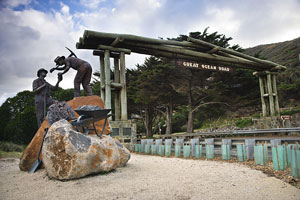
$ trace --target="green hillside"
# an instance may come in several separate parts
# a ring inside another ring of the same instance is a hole
[[[260,58],[269,60],[283,65],[289,67],[294,67],[298,65],[299,65],[300,44],[300,37],[293,40],[277,43],[261,45],[254,47],[246,49],[244,53],[249,54],[247,55],[257,56]]]
[[[251,48],[245,49],[244,53],[263,59],[266,59],[285,66],[289,69],[279,74],[277,83],[279,92],[280,104],[281,107],[300,107],[300,60],[299,62],[300,56],[300,37],[293,40],[277,43],[261,45]]]

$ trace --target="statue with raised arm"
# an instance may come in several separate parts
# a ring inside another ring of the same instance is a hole
[[[92,91],[89,85],[92,75],[92,69],[91,65],[87,62],[76,57],[72,57],[70,56],[66,58],[63,56],[59,56],[53,61],[56,63],[57,67],[50,70],[51,74],[54,70],[59,70],[64,72],[57,73],[62,76],[64,74],[69,71],[70,67],[77,71],[77,73],[74,80],[74,97],[79,97],[80,95],[80,85],[81,83],[87,96],[91,96],[92,95]],[[58,67],[61,66],[63,67]]]
[[[62,79],[62,75],[58,75],[58,80],[55,86],[53,86],[46,81],[45,78],[48,72],[46,69],[42,68],[38,70],[37,74],[38,78],[33,81],[33,91],[35,94],[35,105],[36,115],[38,127],[40,127],[45,118],[46,112],[46,106],[49,106],[56,102],[56,101],[51,98],[50,93],[51,90],[55,90],[59,87],[59,83]]]

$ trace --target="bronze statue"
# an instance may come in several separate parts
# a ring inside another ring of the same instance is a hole
[[[58,80],[55,86],[53,86],[46,81],[45,78],[48,72],[46,69],[42,68],[38,70],[37,74],[38,78],[33,81],[33,91],[35,94],[35,103],[36,115],[38,127],[40,127],[42,123],[44,120],[46,113],[46,106],[49,106],[56,102],[56,101],[51,98],[50,93],[51,90],[55,90],[59,87],[59,83],[62,79],[61,75],[58,76]]]
[[[80,95],[80,85],[81,83],[83,87],[85,92],[86,92],[87,96],[91,96],[92,94],[91,88],[90,88],[89,84],[91,80],[92,74],[92,69],[91,65],[87,62],[76,57],[72,57],[70,56],[66,58],[63,56],[59,56],[53,61],[56,63],[57,67],[50,70],[51,74],[54,70],[59,70],[64,72],[59,73],[57,74],[62,75],[69,71],[70,67],[77,71],[77,73],[74,80],[74,97],[79,97]],[[59,66],[63,66],[64,67],[59,67]]]

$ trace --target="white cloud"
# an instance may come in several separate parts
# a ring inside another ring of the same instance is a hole
[[[62,5],[60,12],[56,11],[45,13],[36,10],[30,9],[22,11],[16,11],[7,8],[1,10],[0,16],[1,18],[0,25],[4,31],[1,31],[0,36],[0,50],[1,54],[0,61],[1,64],[0,69],[0,80],[1,90],[3,93],[12,94],[11,90],[16,93],[21,90],[31,90],[32,81],[36,78],[36,73],[39,68],[43,67],[49,70],[50,68],[54,67],[54,58],[58,55],[67,55],[70,53],[63,47],[67,46],[75,51],[75,44],[83,30],[78,30],[74,29],[74,22],[68,13],[67,5]],[[72,88],[75,74],[74,70],[72,70],[64,76],[61,86],[65,88]],[[49,73],[47,79],[51,84],[55,84],[57,79],[56,72],[52,74]],[[78,56],[81,57],[81,52],[77,52]]]
[[[61,6],[61,10],[64,15],[69,15],[69,12],[70,10],[69,6],[65,5],[64,3],[60,2]]]
[[[227,6],[234,9],[235,20],[236,19],[240,22],[238,30],[231,35],[230,36],[234,38],[235,43],[239,44],[245,48],[261,44],[273,43],[278,42],[294,39],[300,36],[300,28],[299,24],[300,20],[300,4],[299,0],[288,0],[284,1],[278,0],[269,1],[254,0],[246,3],[240,3],[240,1],[230,1]]]
[[[88,8],[91,9],[97,9],[101,3],[105,2],[107,0],[80,0],[80,2],[83,6]]]
[[[50,7],[47,12],[38,11],[30,7],[30,0],[0,0],[0,25],[1,29],[0,36],[0,94],[11,95],[25,89],[31,90],[32,81],[36,78],[36,71],[41,67],[49,69],[54,66],[53,59],[58,55],[66,55],[70,54],[64,47],[69,47],[81,58],[90,62],[94,71],[99,70],[99,58],[92,55],[92,51],[75,49],[75,44],[82,35],[85,29],[93,30],[101,32],[108,32],[132,34],[155,38],[161,37],[166,38],[176,37],[180,34],[187,34],[194,31],[202,31],[209,26],[209,32],[217,31],[229,37],[234,37],[232,43],[239,44],[243,47],[255,46],[260,44],[290,40],[300,36],[300,4],[299,0],[275,0],[271,1],[263,0],[239,1],[240,0],[222,1],[190,0],[182,1],[160,0],[81,0],[80,4],[84,6],[85,11],[73,10],[74,1],[57,3],[61,6],[57,11]],[[126,56],[126,66],[132,68],[138,63],[142,64],[146,55],[132,54]],[[71,70],[65,75],[61,87],[66,88],[72,88],[75,71]],[[55,71],[54,75],[49,73],[46,79],[54,85],[57,79]],[[22,6],[26,9],[17,12],[11,8]],[[33,2],[38,5],[38,1]]]
[[[22,5],[25,6],[30,4],[32,0],[1,0],[0,5],[4,5],[6,8],[6,6],[12,8],[14,8]]]
[[[240,21],[239,20],[235,15],[234,10],[230,8],[222,8],[222,9],[214,7],[208,7],[206,12],[208,21],[207,25],[210,27],[214,27],[212,28],[216,30],[221,30],[228,35],[231,35],[239,30],[240,25]]]

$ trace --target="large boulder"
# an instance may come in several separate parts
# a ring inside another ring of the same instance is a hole
[[[107,172],[120,166],[125,166],[131,156],[128,150],[116,140],[109,136],[104,135],[100,138],[96,136],[88,136],[75,131],[70,123],[65,120],[61,120],[54,123],[50,128],[45,138],[42,153],[43,156],[42,161],[49,177],[60,180],[66,180],[83,177],[87,175],[102,172]]]
[[[48,122],[49,121],[45,120],[44,121],[29,144],[26,148],[22,155],[20,159],[19,168],[24,171],[29,171],[32,166],[34,162],[37,158],[40,145],[42,141],[44,129],[50,127]],[[80,106],[87,105],[93,105],[98,106],[102,108],[104,108],[104,104],[102,100],[99,96],[87,96],[85,97],[78,97],[71,100],[67,102],[71,107],[74,110]],[[100,120],[96,122],[95,123],[96,131],[101,133],[105,120]],[[108,120],[104,130],[104,134],[106,134],[111,133],[111,129]],[[90,130],[89,135],[91,135],[95,134],[95,132]],[[78,115],[75,111],[75,116],[78,117]]]

